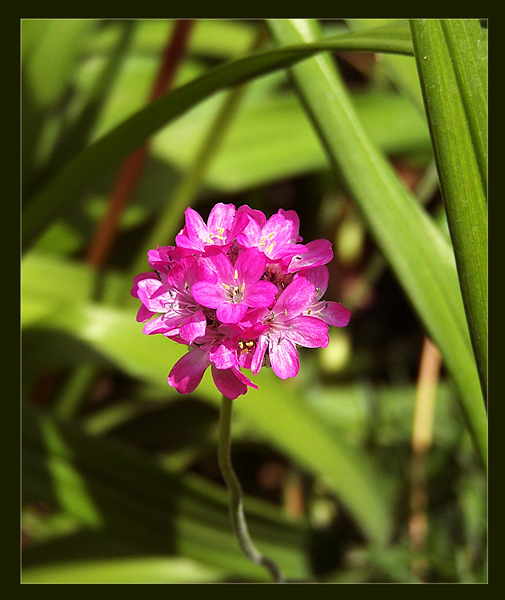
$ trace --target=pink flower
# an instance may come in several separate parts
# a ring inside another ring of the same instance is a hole
[[[281,209],[267,220],[263,212],[246,207],[219,203],[211,210],[207,223],[191,207],[186,210],[184,227],[176,237],[176,245],[159,247],[148,252],[148,260],[155,272],[139,274],[134,280],[131,294],[142,302],[136,319],[144,324],[143,332],[149,335],[160,334],[188,347],[188,352],[178,360],[169,373],[168,384],[182,394],[192,393],[199,385],[206,371],[210,366],[213,381],[220,392],[233,399],[257,387],[242,371],[249,370],[255,376],[263,366],[271,366],[275,374],[282,379],[296,376],[299,369],[298,347],[312,348],[325,347],[329,342],[328,326],[346,326],[351,312],[339,303],[322,299],[328,287],[329,274],[326,265],[333,257],[331,243],[324,239],[303,244],[299,233],[300,223],[295,211]]]
[[[249,386],[258,389],[256,385],[251,381],[236,367],[230,367],[226,369],[220,369],[211,363],[209,355],[210,353],[209,349],[205,349],[193,348],[177,361],[170,373],[167,380],[169,385],[173,387],[179,392],[183,394],[187,394],[193,392],[199,385],[207,368],[211,365],[211,375],[218,390],[229,398],[234,399],[246,393]]]
[[[186,223],[184,228],[176,237],[176,244],[180,247],[187,249],[203,252],[208,246],[223,246],[230,245],[234,239],[240,232],[247,222],[246,216],[242,214],[236,219],[236,209],[234,205],[230,204],[217,203],[213,208],[210,213],[207,224],[205,224],[202,218],[196,211],[189,207],[185,210]]]
[[[236,323],[240,321],[249,307],[259,307],[271,305],[277,293],[277,287],[269,281],[260,281],[266,267],[266,257],[255,248],[243,250],[234,265],[225,253],[219,252],[214,252],[201,260],[208,266],[208,273],[205,280],[196,282],[193,286],[192,290],[195,300],[205,307],[217,309],[216,313],[217,319],[223,323]]]
[[[306,252],[305,246],[297,243],[299,241],[298,224],[298,220],[296,220],[289,214],[295,211],[279,212],[271,217],[262,226],[261,222],[253,218],[249,217],[249,224],[244,228],[243,232],[238,235],[237,240],[242,246],[249,248],[258,248],[270,261],[275,261]]]
[[[144,279],[138,282],[138,296],[147,310],[153,313],[162,313],[159,317],[146,323],[144,327],[144,333],[148,334],[161,333],[169,337],[179,335],[187,344],[192,344],[196,338],[205,336],[207,321],[201,306],[194,299],[191,290],[192,286],[200,277],[199,272],[201,268],[194,257],[190,256],[181,260],[168,272],[165,284],[156,279]]]
[[[306,316],[304,313],[312,303],[316,294],[316,288],[306,279],[301,277],[293,280],[281,294],[272,308],[264,313],[262,322],[270,327],[268,331],[260,335],[255,354],[252,361],[251,369],[254,374],[258,373],[262,365],[265,353],[268,349],[269,361],[275,374],[282,379],[296,376],[299,369],[299,362],[297,346],[310,348],[325,347],[329,344],[328,326],[325,322],[315,316]]]

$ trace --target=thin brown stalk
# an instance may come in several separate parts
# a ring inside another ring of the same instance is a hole
[[[146,143],[140,147],[125,160],[117,176],[110,195],[108,210],[105,216],[99,224],[90,243],[86,257],[86,262],[96,268],[102,267],[106,261],[117,234],[118,226],[120,219],[138,184],[148,155],[149,145]],[[194,21],[185,19],[176,21],[173,31],[161,56],[161,64],[149,96],[149,103],[166,93],[172,85],[179,66],[184,58],[189,37]]]
[[[410,544],[416,556],[412,565],[413,571],[421,577],[425,574],[428,566],[423,555],[426,550],[428,534],[428,489],[427,460],[433,437],[433,425],[436,395],[441,365],[441,357],[438,349],[429,339],[425,338],[422,351],[418,379],[413,423],[412,440],[411,485],[409,530]]]

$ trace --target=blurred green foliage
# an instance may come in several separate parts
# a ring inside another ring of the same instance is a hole
[[[486,477],[475,441],[475,424],[462,407],[461,391],[451,374],[460,354],[442,369],[436,388],[431,445],[424,461],[424,515],[428,524],[420,547],[413,542],[411,497],[416,484],[412,440],[423,339],[432,325],[409,299],[409,282],[402,279],[368,216],[363,214],[344,170],[335,169],[313,114],[294,92],[292,74],[280,68],[246,83],[227,121],[216,121],[231,91],[222,88],[189,108],[148,137],[149,154],[139,181],[122,213],[111,249],[100,269],[86,259],[96,228],[107,218],[110,194],[119,164],[96,176],[82,167],[70,184],[53,185],[72,161],[81,158],[144,109],[166,45],[178,24],[169,20],[22,20],[22,154],[23,210],[29,210],[30,241],[22,258],[22,493],[23,583],[184,583],[268,581],[264,572],[241,556],[228,519],[227,495],[218,471],[216,451],[219,395],[208,376],[190,397],[181,397],[165,383],[168,371],[184,350],[160,336],[144,336],[135,318],[138,303],[129,295],[134,267],[143,260],[143,246],[162,218],[177,232],[183,216],[175,198],[184,197],[205,216],[216,202],[246,204],[272,215],[280,208],[297,210],[304,239],[329,238],[335,251],[327,297],[349,306],[354,314],[347,329],[333,331],[328,348],[303,352],[299,377],[284,383],[263,370],[257,378],[259,389],[236,401],[232,458],[246,495],[245,509],[257,548],[274,558],[292,581],[347,582],[421,582],[486,583]],[[434,173],[435,158],[407,22],[322,21],[323,40],[354,34],[370,44],[405,44],[405,55],[352,51],[326,54],[340,73],[355,116],[375,152],[383,156],[440,239],[449,240],[438,179]],[[206,77],[212,82],[213,69],[229,64],[230,72],[261,40],[261,51],[274,51],[277,43],[262,20],[203,20],[194,22],[173,87],[179,90]],[[52,189],[61,191],[48,220],[36,201]],[[480,420],[482,397],[478,395],[468,401]],[[209,148],[209,161],[200,161],[202,147]],[[399,224],[391,214],[392,239]],[[457,323],[466,335],[467,326],[462,316]],[[475,381],[475,364],[465,375]],[[213,136],[215,122],[223,131]]]

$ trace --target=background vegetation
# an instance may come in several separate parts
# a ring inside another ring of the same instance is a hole
[[[148,270],[147,249],[172,243],[189,204],[205,217],[216,202],[247,204],[270,215],[282,208],[299,212],[303,239],[330,238],[335,251],[327,297],[350,307],[353,316],[347,328],[332,331],[328,348],[303,352],[299,377],[283,382],[264,369],[256,379],[260,387],[234,402],[233,462],[246,494],[245,506],[251,533],[259,549],[276,560],[291,580],[327,583],[394,582],[486,583],[487,347],[487,28],[477,20],[417,21],[75,20],[22,20],[22,473],[22,582],[27,583],[187,583],[268,581],[268,574],[242,557],[230,526],[227,495],[217,466],[216,441],[220,396],[208,377],[192,395],[183,398],[165,384],[168,371],[184,350],[160,336],[144,336],[135,318],[138,302],[129,296],[133,275]]]

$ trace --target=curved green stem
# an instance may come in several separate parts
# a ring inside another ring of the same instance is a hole
[[[233,400],[223,396],[220,413],[218,452],[219,465],[230,495],[230,513],[233,529],[237,537],[240,547],[249,560],[258,565],[267,568],[276,583],[281,583],[285,581],[283,574],[274,562],[260,553],[254,545],[249,533],[243,509],[242,494],[240,483],[234,471],[231,461],[231,423]]]

